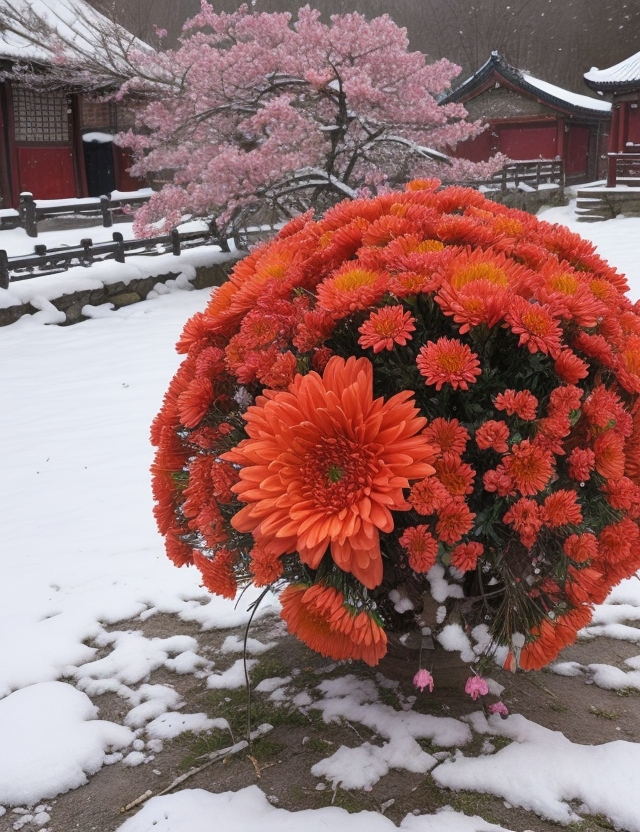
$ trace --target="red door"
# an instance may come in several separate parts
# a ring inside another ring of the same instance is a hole
[[[18,164],[18,175],[20,191],[30,191],[36,199],[51,199],[74,198],[76,194],[76,189],[73,160],[72,146],[47,147],[23,146],[17,148]]]
[[[557,154],[557,128],[555,122],[536,125],[499,125],[499,150],[511,159],[516,161],[544,159],[554,159]]]
[[[565,154],[565,171],[567,176],[587,176],[588,162],[589,136],[590,132],[588,127],[571,125],[566,137]]]

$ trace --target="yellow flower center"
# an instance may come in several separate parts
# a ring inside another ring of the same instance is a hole
[[[578,289],[579,283],[575,276],[567,273],[557,273],[548,281],[548,285],[551,290],[557,291],[566,294],[574,294]]]
[[[548,317],[542,312],[535,309],[531,309],[522,315],[522,321],[527,330],[536,336],[541,337],[547,335],[550,331],[550,325]]]
[[[371,286],[378,280],[379,276],[376,272],[360,269],[354,269],[334,278],[334,284],[335,288],[341,291],[350,291],[363,286]]]
[[[459,289],[472,282],[481,280],[485,280],[495,285],[506,286],[508,282],[507,276],[503,269],[491,263],[472,263],[462,268],[454,273],[451,279],[451,284],[455,289]]]

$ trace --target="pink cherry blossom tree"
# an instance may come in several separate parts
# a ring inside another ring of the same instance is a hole
[[[449,180],[487,177],[505,162],[500,158],[478,165],[444,155],[460,142],[483,131],[482,122],[467,123],[465,109],[459,104],[440,105],[438,101],[460,69],[446,59],[429,64],[423,54],[409,51],[407,36],[387,15],[368,21],[358,13],[333,16],[329,24],[321,23],[319,12],[304,6],[295,21],[289,13],[252,13],[245,5],[233,14],[217,13],[203,0],[200,13],[185,24],[179,49],[138,55],[139,72],[120,88],[118,98],[137,96],[145,103],[138,111],[136,129],[119,136],[119,143],[133,151],[132,175],[161,178],[167,183],[136,216],[136,232],[142,235],[173,227],[187,214],[209,217],[221,240],[247,222],[282,220],[313,207],[321,209],[341,198],[377,192],[413,178],[437,176]]]

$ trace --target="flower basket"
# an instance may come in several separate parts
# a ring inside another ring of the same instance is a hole
[[[291,631],[322,655],[377,664],[387,651],[387,633],[417,631],[473,663],[489,657],[509,668],[541,668],[572,642],[611,587],[640,568],[639,528],[640,506],[640,319],[624,278],[595,254],[592,245],[565,229],[488,201],[476,191],[429,182],[412,182],[404,192],[341,203],[316,221],[307,213],[288,224],[275,240],[253,251],[185,328],[177,347],[185,356],[153,425],[155,514],[170,557],[178,566],[195,563],[208,590],[230,598],[247,582],[279,590],[283,617]]]

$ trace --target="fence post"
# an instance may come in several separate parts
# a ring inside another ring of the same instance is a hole
[[[180,234],[177,229],[173,229],[170,234],[171,238],[172,254],[176,256],[179,256],[181,252],[181,247]]]
[[[82,265],[86,267],[90,266],[93,261],[93,254],[91,248],[93,244],[92,239],[88,238],[84,238],[80,240],[80,244],[83,248],[83,254],[81,260]]]
[[[5,289],[9,289],[9,279],[8,256],[6,250],[0,250],[0,288]]]
[[[122,233],[118,232],[113,232],[112,236],[113,240],[117,245],[114,254],[114,258],[116,262],[123,263],[125,262],[125,250]]]
[[[113,221],[110,209],[110,200],[108,196],[102,195],[100,198],[100,206],[102,217],[102,221],[103,227],[107,228],[112,226]]]
[[[37,237],[38,233],[36,211],[35,201],[31,192],[21,192],[20,197],[19,209],[20,217],[20,223],[29,237]]]

